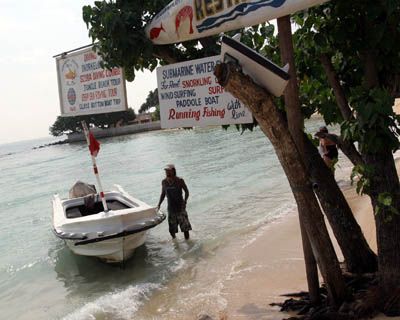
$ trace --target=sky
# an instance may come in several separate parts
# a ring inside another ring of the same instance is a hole
[[[49,136],[49,128],[60,114],[56,67],[54,55],[86,45],[91,43],[86,26],[82,19],[82,7],[95,2],[90,0],[0,0],[0,70],[1,74],[0,81],[0,144],[5,143]],[[127,82],[127,95],[128,105],[137,111],[141,104],[145,101],[149,91],[157,88],[156,73],[145,72],[137,74],[135,81],[131,83]]]

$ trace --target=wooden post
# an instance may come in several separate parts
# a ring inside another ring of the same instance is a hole
[[[286,110],[289,130],[300,154],[304,155],[304,149],[303,134],[304,122],[300,108],[299,91],[295,63],[290,20],[290,16],[285,16],[277,19],[278,29],[278,35],[281,55],[281,59],[283,64],[289,63],[289,69],[290,79],[284,93],[285,106]],[[306,271],[308,287],[311,302],[314,304],[319,304],[319,287],[318,270],[316,262],[310,243],[309,239],[304,227],[302,209],[298,207],[302,240]]]

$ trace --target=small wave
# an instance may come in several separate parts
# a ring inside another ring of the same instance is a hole
[[[16,153],[10,152],[12,153],[0,154],[0,158],[4,158],[8,156],[10,156]]]
[[[291,203],[287,203],[272,211],[267,215],[256,221],[250,227],[254,227],[255,231],[250,234],[247,240],[242,247],[243,248],[247,247],[257,240],[258,237],[264,233],[266,228],[269,228],[271,224],[282,220],[286,216],[295,212],[297,208],[295,202]]]
[[[18,266],[11,264],[7,266],[3,269],[9,276],[13,276],[18,273],[22,271],[30,269],[36,266],[38,266],[42,264],[51,264],[51,261],[49,257],[42,257],[30,262],[28,262],[20,266]]]
[[[288,261],[290,262],[291,261],[302,261],[305,259],[302,257],[293,257],[289,258],[286,258],[283,260]]]
[[[294,201],[290,202],[288,202],[273,210],[267,215],[256,222],[257,224],[261,225],[265,225],[265,224],[277,221],[290,214],[295,212],[297,207]]]
[[[15,267],[14,265],[10,265],[6,268],[6,272],[11,275],[13,275],[20,271],[31,268],[36,265],[39,261],[35,261],[26,264],[19,267]]]
[[[186,264],[186,261],[184,259],[180,258],[179,260],[175,261],[173,265],[169,267],[169,270],[173,273],[175,273],[180,270],[184,268]]]
[[[225,297],[223,296],[222,291],[224,287],[223,282],[223,277],[211,283],[208,283],[207,287],[204,287],[204,283],[201,287],[186,285],[179,288],[185,292],[183,294],[179,294],[176,298],[176,302],[172,306],[168,306],[157,319],[163,320],[178,319],[195,319],[196,315],[204,313],[216,319],[222,313],[227,309],[228,303]]]
[[[152,291],[160,288],[160,285],[152,283],[147,283],[128,287],[123,290],[107,294],[87,304],[63,318],[63,320],[84,320],[99,319],[106,320],[110,319],[117,320],[121,320],[132,319],[138,309],[148,298]]]
[[[237,277],[240,277],[244,275],[244,274],[263,267],[262,265],[249,265],[251,266],[244,265],[242,261],[236,261],[232,266],[230,271],[226,277],[226,280],[231,280]]]

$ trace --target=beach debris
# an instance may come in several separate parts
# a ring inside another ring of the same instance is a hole
[[[303,297],[308,296],[308,292],[302,291],[295,293],[291,293],[283,294],[280,296],[291,297]]]
[[[214,318],[209,315],[205,313],[201,313],[197,316],[196,320],[213,320],[216,318]],[[220,311],[218,316],[218,320],[228,320],[228,317],[225,311]]]
[[[344,276],[348,290],[352,293],[351,297],[336,309],[329,306],[325,284],[320,289],[320,305],[314,305],[311,304],[308,292],[299,292],[283,294],[282,296],[290,298],[281,303],[272,303],[271,306],[279,306],[282,312],[296,312],[297,316],[293,316],[283,320],[351,320],[371,318],[382,312],[387,316],[396,315],[400,312],[394,306],[399,305],[400,295],[400,288],[394,291],[391,299],[384,304],[382,300],[382,290],[378,285],[377,276],[375,273],[355,274],[344,272]]]
[[[215,320],[212,317],[207,314],[203,313],[202,313],[198,315],[196,319],[197,320]]]

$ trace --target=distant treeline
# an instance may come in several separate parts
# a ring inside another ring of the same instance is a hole
[[[100,128],[108,128],[116,126],[125,125],[129,122],[134,120],[136,117],[135,111],[131,108],[129,108],[125,111],[123,111],[108,113],[87,115],[71,117],[64,117],[58,116],[56,120],[53,125],[49,129],[51,135],[56,136],[60,136],[66,134],[78,132],[82,132],[82,128],[81,121],[85,121],[90,126],[94,126]]]

